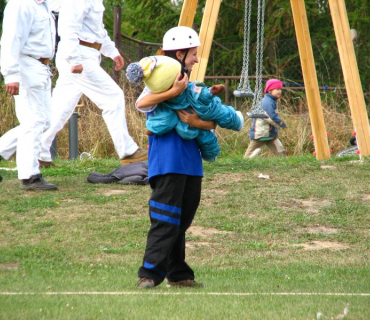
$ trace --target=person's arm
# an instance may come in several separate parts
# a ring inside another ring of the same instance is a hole
[[[137,100],[136,105],[137,109],[142,109],[147,108],[151,106],[154,106],[160,103],[173,98],[181,94],[187,87],[188,82],[188,78],[186,74],[185,74],[183,78],[182,77],[181,73],[179,73],[172,87],[168,90],[164,92],[160,93],[151,93],[146,95],[142,98]]]
[[[5,8],[3,24],[3,34],[1,40],[1,71],[4,76],[6,92],[12,95],[19,95],[19,84],[21,80],[20,72],[21,68],[18,59],[29,35],[34,18],[30,10],[29,5],[24,4],[20,1],[12,0]]]
[[[286,125],[282,119],[280,118],[273,105],[274,104],[263,100],[263,108],[271,119],[279,126],[282,128],[285,128],[286,126]]]
[[[185,110],[177,110],[177,113],[181,121],[194,127],[205,130],[211,130],[216,128],[216,125],[214,121],[210,121],[202,120],[196,113],[193,108],[189,108],[192,113],[190,113]]]

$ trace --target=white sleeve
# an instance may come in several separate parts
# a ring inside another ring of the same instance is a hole
[[[30,11],[29,6],[17,0],[12,0],[7,5],[4,12],[3,29],[3,34],[1,40],[1,72],[4,76],[6,84],[16,82],[20,82],[20,67],[18,59],[26,42],[29,35],[34,18]]]
[[[152,111],[157,107],[157,103],[156,105],[149,106],[145,108],[138,108],[137,106],[137,102],[139,101],[149,94],[153,94],[152,93],[145,85],[145,87],[143,91],[140,95],[136,101],[135,105],[138,110],[142,112],[147,113]]]
[[[115,46],[115,44],[110,38],[106,30],[103,25],[105,35],[100,52],[105,56],[110,58],[113,59],[121,54],[119,52],[118,50]]]

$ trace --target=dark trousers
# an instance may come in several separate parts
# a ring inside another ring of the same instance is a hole
[[[140,278],[146,278],[154,280],[156,285],[160,284],[166,276],[169,281],[177,281],[190,279],[194,280],[194,272],[185,261],[185,232],[190,226],[193,220],[200,201],[201,187],[202,177],[177,174],[167,174],[154,177],[150,180],[152,189],[152,193],[149,203],[149,213],[151,224],[148,234],[146,248],[142,266],[137,273]]]

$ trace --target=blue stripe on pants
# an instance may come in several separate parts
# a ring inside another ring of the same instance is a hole
[[[144,262],[144,268],[151,270],[152,270],[158,273],[163,277],[165,276],[165,272],[157,268],[153,265],[145,261]]]
[[[151,207],[166,211],[172,213],[181,214],[181,208],[174,206],[164,204],[151,200],[150,201],[150,205]]]
[[[168,216],[164,215],[151,211],[150,214],[151,214],[151,218],[172,224],[176,225],[180,225],[180,219],[173,218]]]

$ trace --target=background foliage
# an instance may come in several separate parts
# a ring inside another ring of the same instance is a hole
[[[266,0],[265,25],[264,74],[275,75],[298,83],[302,83],[302,77],[291,9],[290,0]],[[112,11],[114,6],[122,6],[122,32],[143,41],[161,43],[163,35],[167,29],[177,25],[183,1],[157,0],[106,0],[107,13]],[[213,45],[206,75],[240,75],[242,64],[245,0],[222,1],[214,38],[215,42],[223,46]],[[305,0],[320,85],[343,86],[343,81],[329,6],[327,0]],[[355,45],[362,82],[365,91],[369,91],[370,71],[367,67],[370,62],[370,50],[368,41],[368,34],[370,34],[370,7],[367,0],[346,1],[350,27],[356,29],[358,33],[358,38]],[[251,75],[255,67],[256,17],[257,0],[253,0],[251,40]],[[194,26],[198,31],[201,24],[202,14],[206,0],[199,0]],[[113,27],[112,15],[106,14],[106,24],[109,30]]]

